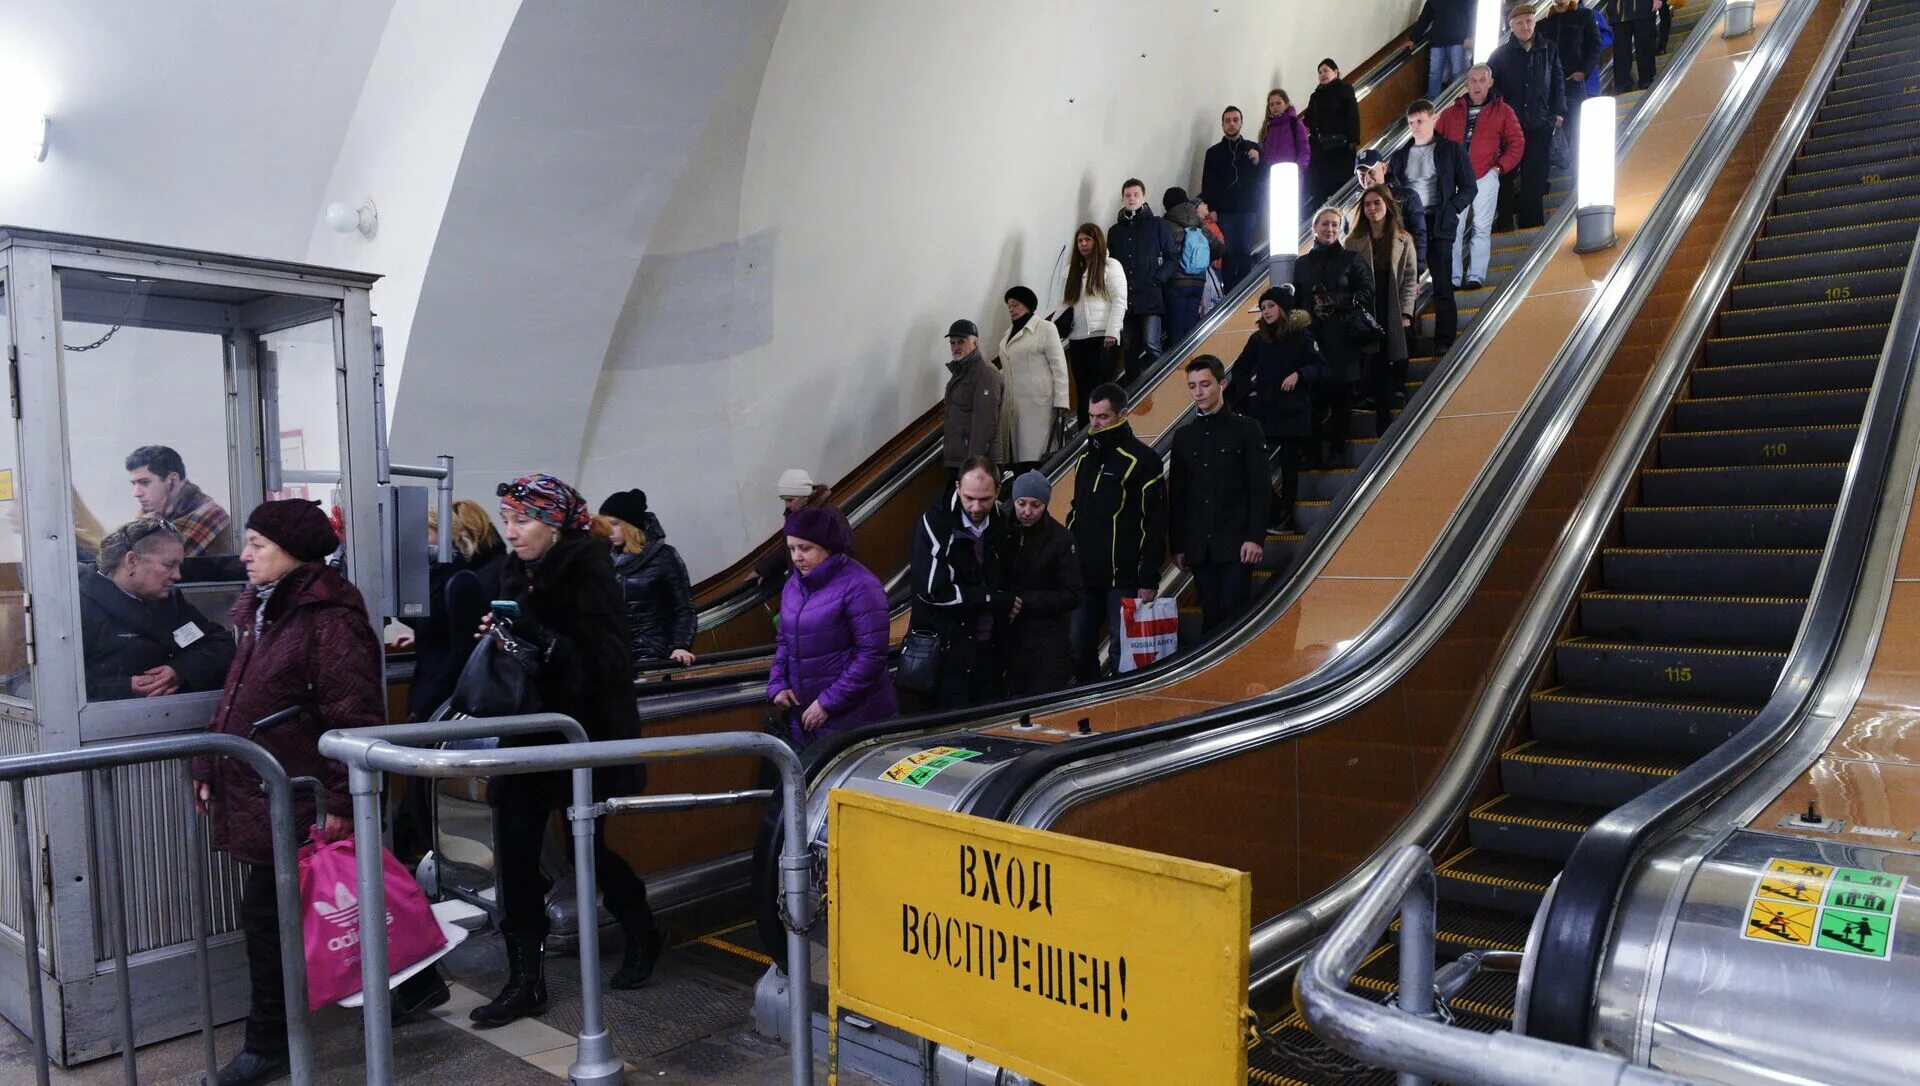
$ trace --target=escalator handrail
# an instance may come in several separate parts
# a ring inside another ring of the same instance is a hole
[[[1609,322],[1586,319],[1522,409],[1522,418],[1481,474],[1465,510],[1456,514],[1442,538],[1380,621],[1362,633],[1345,651],[1306,677],[1255,698],[1185,717],[1031,752],[996,774],[969,809],[971,813],[992,819],[1023,820],[1032,792],[1047,776],[1083,762],[1287,715],[1314,711],[1331,698],[1341,702],[1360,698],[1386,674],[1380,668],[1442,617],[1441,600],[1460,591],[1460,571],[1468,568],[1477,545],[1527,465],[1542,466],[1546,460],[1539,443],[1571,423],[1559,418],[1583,369],[1567,360],[1582,331]],[[1189,666],[1195,668],[1241,648],[1259,634],[1263,618],[1278,615],[1298,599],[1409,453],[1424,427],[1415,423],[1397,429],[1352,486],[1347,504],[1311,538],[1288,586],[1271,597],[1259,615],[1208,654],[1195,654]],[[1512,280],[1462,338],[1447,362],[1408,404],[1407,417],[1465,377],[1468,359],[1477,357],[1524,296],[1523,288],[1553,258],[1575,215],[1575,201],[1569,199],[1549,221]],[[1668,80],[1655,84],[1645,105],[1619,133],[1617,148],[1627,148],[1637,139],[1675,84]],[[1708,13],[1676,55],[1672,70],[1683,70],[1704,45]]]
[[[1798,636],[1771,697],[1753,721],[1690,767],[1600,819],[1580,840],[1539,923],[1541,961],[1553,961],[1554,969],[1537,971],[1526,1013],[1532,1035],[1582,1045],[1590,1032],[1594,986],[1624,884],[1639,859],[1689,823],[1711,801],[1729,790],[1790,738],[1811,712],[1818,682],[1832,664],[1867,557],[1897,430],[1920,365],[1920,242],[1917,238],[1826,547],[1825,556]],[[1841,17],[1805,93],[1794,105],[1748,198],[1756,208],[1734,222],[1757,226],[1791,163],[1869,4],[1853,0],[1853,8]]]

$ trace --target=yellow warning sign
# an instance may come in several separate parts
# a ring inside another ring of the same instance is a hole
[[[1761,877],[1755,893],[1760,898],[1801,904],[1818,905],[1826,891],[1827,883],[1825,879],[1812,878],[1780,874],[1770,874]]]
[[[1755,899],[1751,906],[1747,925],[1743,933],[1746,938],[1804,946],[1812,946],[1818,909],[1811,905],[1803,906]]]
[[[14,497],[14,472],[10,469],[0,470],[0,501],[11,501]]]
[[[1244,1082],[1247,1056],[1242,1032],[1247,978],[1251,877],[1245,872],[968,816],[839,788],[829,796],[830,1022],[843,1010],[890,1024],[1054,1086],[1101,1086],[1165,1081],[1171,1067],[1182,1082]],[[829,1036],[829,1068],[836,1066],[837,1030]]]
[[[1774,858],[1768,863],[1767,872],[1824,880],[1832,878],[1835,868],[1831,865]]]

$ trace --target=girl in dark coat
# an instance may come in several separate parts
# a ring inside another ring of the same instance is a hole
[[[513,631],[546,650],[535,681],[540,711],[566,714],[581,723],[591,740],[636,738],[641,730],[631,680],[631,654],[624,617],[625,603],[608,548],[590,533],[591,515],[584,499],[569,485],[549,475],[533,473],[497,487],[509,557],[502,575],[501,594],[520,606]],[[489,1003],[472,1011],[470,1017],[484,1028],[501,1025],[546,1009],[542,944],[549,926],[544,904],[550,881],[540,868],[540,853],[551,815],[572,803],[570,774],[558,772],[499,777],[490,783],[487,796],[494,809],[495,857],[509,972],[505,988]],[[649,910],[644,883],[605,841],[605,819],[595,822],[595,867],[606,904],[626,934],[623,962],[609,983],[615,988],[637,988],[650,974],[666,941]],[[638,766],[595,770],[595,798],[638,793],[645,783]],[[558,741],[557,736],[513,736],[502,741],[508,747]],[[492,614],[482,621],[482,631],[491,627]]]
[[[805,508],[788,516],[785,532],[794,572],[783,589],[781,617],[767,693],[770,701],[786,713],[790,741],[801,748],[825,733],[879,722],[897,715],[899,707],[887,662],[890,640],[889,609],[885,590],[876,576],[846,553],[852,541],[843,521],[831,508]]]
[[[1278,507],[1271,515],[1273,531],[1293,531],[1292,517],[1297,499],[1299,466],[1313,426],[1313,386],[1326,380],[1328,370],[1312,334],[1310,313],[1294,306],[1294,290],[1288,283],[1267,290],[1260,298],[1260,322],[1232,367],[1227,397],[1235,410],[1260,422],[1270,459],[1276,462],[1281,474]]]
[[[1339,67],[1332,58],[1321,60],[1317,71],[1319,84],[1310,97],[1303,119],[1311,137],[1312,156],[1307,177],[1303,181],[1310,206],[1317,206],[1333,195],[1349,178],[1355,156],[1361,144],[1360,119],[1354,87],[1341,78]]]
[[[295,791],[295,824],[302,827],[319,824],[321,837],[334,841],[352,833],[346,767],[319,754],[317,740],[328,730],[386,724],[386,695],[380,644],[359,591],[324,561],[339,545],[328,517],[309,501],[283,500],[261,503],[246,520],[241,560],[249,582],[229,613],[237,636],[236,654],[208,730],[250,739],[275,757],[291,777],[311,776],[324,785],[325,810],[315,811],[306,789]],[[252,989],[243,1050],[217,1075],[220,1086],[245,1086],[279,1077],[287,1067],[286,1025],[269,811],[260,776],[247,766],[234,760],[200,757],[192,763],[199,803],[210,813],[212,847],[231,855],[244,866],[240,923],[245,936]],[[447,999],[447,989],[434,970],[425,970],[395,993],[395,1015],[418,1013]],[[253,725],[268,716],[296,706],[300,713],[257,733]]]
[[[1073,683],[1074,664],[1070,624],[1083,599],[1081,568],[1073,534],[1050,514],[1051,483],[1040,471],[1028,471],[1014,480],[1012,487],[1014,514],[1019,526],[1008,561],[1008,591],[1014,595],[1013,613],[1001,649],[1006,678],[1003,686],[1009,696],[1050,693]]]
[[[1314,248],[1296,261],[1294,286],[1299,305],[1311,311],[1313,331],[1329,370],[1327,380],[1318,388],[1321,400],[1308,453],[1309,463],[1317,468],[1344,464],[1345,444],[1352,412],[1353,387],[1365,377],[1363,352],[1346,331],[1348,308],[1371,309],[1373,284],[1367,260],[1342,246],[1343,215],[1337,209],[1324,208],[1314,217]]]
[[[697,626],[689,574],[677,550],[665,542],[665,534],[656,516],[648,510],[645,492],[635,489],[610,495],[601,505],[599,513],[611,522],[614,572],[622,587],[633,662],[668,659],[684,667],[696,661],[691,650]]]

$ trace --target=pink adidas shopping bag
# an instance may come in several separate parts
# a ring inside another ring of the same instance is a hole
[[[310,1011],[346,998],[362,990],[355,841],[350,837],[329,844],[315,840],[301,848],[299,863],[302,921]],[[397,972],[436,953],[447,941],[420,887],[391,853],[382,850],[387,917],[389,973]]]

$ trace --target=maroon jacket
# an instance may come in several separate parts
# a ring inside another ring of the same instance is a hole
[[[337,571],[318,562],[297,567],[274,586],[260,631],[254,632],[260,587],[248,586],[230,611],[238,648],[209,730],[251,739],[277,758],[290,777],[313,776],[325,785],[327,814],[351,815],[346,766],[319,755],[316,742],[325,731],[386,723],[381,651],[360,592]],[[273,858],[268,804],[258,774],[239,761],[206,757],[194,759],[194,778],[212,785],[212,846],[248,864],[270,864]],[[295,789],[295,839],[302,842],[315,818],[309,790]],[[254,735],[253,723],[296,704],[304,712]]]

